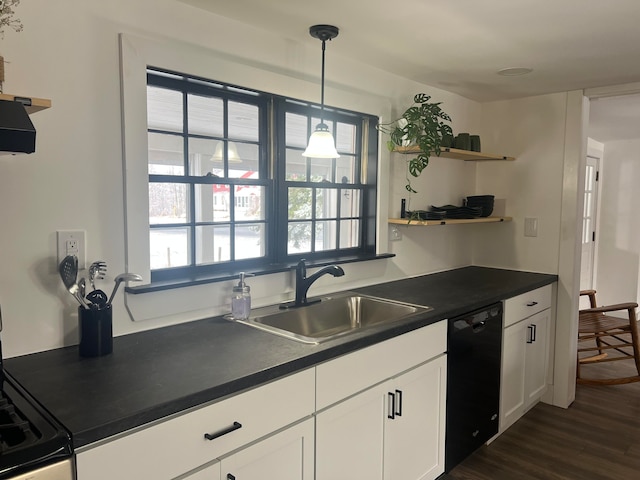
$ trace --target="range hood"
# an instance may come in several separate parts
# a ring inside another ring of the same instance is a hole
[[[36,132],[35,128],[29,117],[24,103],[18,100],[0,100],[0,152],[7,153],[35,153]]]

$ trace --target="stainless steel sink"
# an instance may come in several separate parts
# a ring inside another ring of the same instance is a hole
[[[239,321],[242,323],[306,343],[318,343],[378,325],[393,323],[430,310],[430,307],[426,307],[402,303],[380,298],[351,293],[346,293],[324,298],[319,302],[306,306],[285,310],[279,310],[277,306],[253,310],[250,319]]]

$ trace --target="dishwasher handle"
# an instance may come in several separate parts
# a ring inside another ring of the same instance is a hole
[[[486,324],[486,321],[482,321],[478,323],[472,325],[472,330],[474,333],[478,333],[482,332],[485,328]]]

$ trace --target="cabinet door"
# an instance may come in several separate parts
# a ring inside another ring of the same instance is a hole
[[[428,480],[437,478],[444,470],[445,411],[446,393],[446,356],[443,355],[392,380],[392,385],[387,394],[387,406],[385,410],[384,474],[385,480]]]
[[[181,480],[221,480],[220,466],[219,462],[209,466],[208,467],[186,476],[187,477],[180,477]]]
[[[500,425],[500,430],[504,431],[520,417],[524,410],[525,404],[525,369],[527,324],[524,320],[505,329],[503,335],[502,373],[501,382]]]
[[[385,397],[388,390],[389,382],[385,382],[333,406],[316,415],[316,480],[348,480],[354,479],[383,480],[383,448]]]
[[[526,365],[525,374],[526,383],[525,388],[526,396],[525,401],[527,407],[536,402],[545,393],[547,386],[547,373],[549,350],[548,352],[549,340],[550,310],[546,310],[532,316],[525,320],[527,331]]]
[[[314,452],[314,436],[313,419],[308,419],[303,422],[288,428],[232,455],[221,460],[220,465],[223,480],[262,480],[266,479],[291,480],[313,480]]]

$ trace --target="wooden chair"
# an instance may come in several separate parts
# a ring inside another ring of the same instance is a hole
[[[601,307],[596,306],[595,290],[585,290],[580,292],[580,295],[588,295],[591,308],[579,310],[578,344],[577,383],[595,385],[613,385],[630,383],[640,381],[640,348],[636,310],[638,303],[631,302]],[[604,362],[620,361],[621,360],[634,360],[635,364],[636,375],[624,377],[610,378],[585,378],[582,374],[582,367]],[[581,346],[583,343],[595,340],[595,346]],[[612,312],[622,312],[623,318],[612,316]],[[593,354],[588,356],[580,355],[586,352]]]

